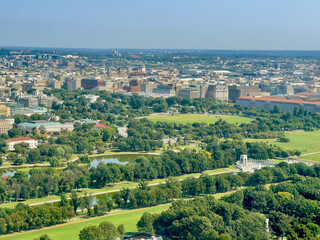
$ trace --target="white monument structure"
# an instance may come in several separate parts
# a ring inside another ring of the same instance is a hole
[[[245,172],[254,172],[254,170],[260,169],[263,167],[267,167],[265,166],[272,167],[276,165],[277,164],[273,161],[275,160],[265,159],[248,159],[247,155],[243,154],[242,154],[236,164],[239,169]]]

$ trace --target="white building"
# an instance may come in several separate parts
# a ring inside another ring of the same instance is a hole
[[[38,141],[28,137],[19,137],[17,138],[11,138],[6,140],[9,151],[11,151],[15,150],[15,145],[21,143],[25,143],[29,144],[29,148],[36,148],[38,144]]]

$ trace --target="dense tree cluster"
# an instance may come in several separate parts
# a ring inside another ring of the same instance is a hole
[[[101,223],[97,226],[92,226],[86,227],[80,231],[79,238],[81,240],[112,240],[124,235],[125,233],[125,229],[123,224],[120,224],[117,228],[113,223],[109,222],[106,221]]]
[[[74,213],[71,206],[63,207],[54,206],[46,204],[32,207],[22,204],[18,204],[15,208],[11,209],[7,208],[0,208],[0,233],[6,233],[16,231],[20,231],[24,230],[31,229],[53,225],[59,223],[66,221],[74,217]]]
[[[165,211],[158,215],[148,216],[148,214],[144,214],[137,225],[140,231],[146,231],[150,232],[154,231],[160,235],[167,236],[173,239],[198,239],[206,240],[210,239],[214,240],[231,239],[268,239],[268,233],[266,228],[265,219],[263,215],[245,210],[238,206],[226,202],[218,201],[213,197],[197,198],[189,201],[181,200],[173,203],[169,210]]]
[[[137,225],[139,231],[151,234],[155,233],[178,239],[270,239],[265,223],[266,217],[269,219],[271,234],[278,237],[285,237],[290,240],[297,239],[316,239],[320,233],[319,221],[320,209],[319,195],[320,187],[320,169],[318,165],[309,168],[304,164],[290,164],[283,163],[276,168],[264,168],[252,174],[243,173],[236,175],[228,174],[224,176],[202,176],[198,178],[183,180],[180,186],[183,196],[194,196],[228,191],[243,186],[258,186],[250,187],[235,192],[222,198],[223,202],[210,197],[196,199],[192,201],[175,201],[170,209],[158,215],[144,214]],[[274,185],[268,189],[261,184],[282,182]],[[283,182],[287,180],[293,180],[290,182]]]
[[[54,103],[52,107],[55,113],[64,120],[89,118],[103,120],[113,123],[120,122],[131,117],[135,117],[156,112],[167,112],[169,108],[174,108],[180,112],[186,113],[191,112],[203,113],[208,111],[215,112],[236,114],[239,113],[239,109],[233,105],[227,105],[214,99],[184,99],[180,97],[171,97],[166,99],[158,98],[148,98],[135,94],[129,95],[131,96],[116,93],[112,93],[104,91],[95,92],[89,91],[69,91],[62,89],[46,90],[44,92],[50,95],[54,95],[59,99],[64,100],[63,104],[58,104]],[[96,102],[90,103],[83,95],[87,94],[98,94],[99,98]],[[117,119],[112,115],[117,115],[122,116]]]
[[[227,140],[223,142],[208,142],[206,151],[198,151],[185,149],[179,152],[168,151],[158,156],[139,157],[138,159],[125,165],[112,163],[100,163],[97,167],[79,166],[75,163],[71,164],[60,172],[50,168],[36,169],[31,169],[28,173],[18,172],[13,176],[0,181],[0,198],[2,202],[6,200],[11,201],[13,197],[17,200],[33,198],[69,192],[75,189],[93,187],[101,187],[123,181],[137,181],[141,179],[150,180],[158,178],[166,178],[191,173],[200,173],[206,170],[214,169],[228,166],[236,161],[241,154],[248,152],[249,157],[264,159],[279,156],[288,156],[287,152],[278,148],[266,144],[252,143],[245,144],[240,141],[231,141]],[[43,146],[28,152],[27,159],[37,159],[43,157],[42,152]],[[49,147],[47,155],[60,149]],[[88,158],[85,156],[79,159],[87,163]]]
[[[320,182],[318,178],[296,176],[292,182],[277,184],[279,185],[272,185],[270,189],[260,186],[253,188],[248,188],[237,192],[223,198],[224,201],[236,204],[248,210],[262,213],[269,217],[272,234],[278,237],[285,237],[290,240],[297,239],[317,239],[320,232],[319,223],[320,225],[320,204],[319,200]]]

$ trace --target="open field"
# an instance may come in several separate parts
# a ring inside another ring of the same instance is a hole
[[[300,150],[303,156],[303,154],[320,152],[320,130],[316,131],[308,132],[303,131],[287,132],[285,136],[291,140],[287,143],[278,142],[277,139],[246,139],[245,141],[249,142],[253,142],[258,141],[265,142],[279,146],[284,148],[285,149],[291,150],[293,149]],[[311,155],[303,157],[302,155],[300,158],[308,160],[312,160],[309,157],[313,156],[312,155]],[[314,161],[317,158],[319,162],[320,160],[320,159],[313,155]]]
[[[86,189],[85,191],[94,195],[102,194],[105,193],[118,191],[123,188],[134,188],[138,186],[138,182],[125,182],[123,183],[117,184],[113,186],[109,186],[104,188],[96,189]],[[181,180],[191,177],[198,177],[202,174],[206,174],[210,175],[226,173],[234,171],[234,169],[223,168],[219,168],[221,169],[208,170],[201,173],[197,173],[187,174],[175,177],[172,179]],[[45,203],[56,202],[60,200],[60,196],[54,195],[50,196],[48,196],[40,198],[32,199],[27,200],[22,202],[22,203],[30,205],[33,205]],[[21,202],[12,202],[10,203],[6,203],[0,204],[0,207],[12,208]],[[163,183],[167,180],[165,179],[155,179],[151,181],[150,180],[149,185],[155,185]],[[67,194],[68,198],[70,194]],[[81,192],[78,193],[81,194]],[[82,193],[84,192],[83,190]]]
[[[48,234],[52,240],[66,240],[64,239],[73,240],[78,240],[78,234],[84,227],[93,225],[97,225],[104,221],[109,221],[117,226],[120,224],[124,224],[125,228],[128,233],[132,233],[137,232],[136,225],[140,218],[144,212],[155,213],[160,213],[168,209],[171,204],[166,204],[148,208],[120,211],[122,212],[114,212],[104,216],[86,219],[82,219],[59,225],[38,230],[29,231],[11,234],[6,236],[0,236],[0,239],[13,240],[32,240],[37,237],[43,234]]]
[[[304,160],[315,162],[320,162],[320,153],[316,153],[314,154],[313,154],[308,155],[304,156],[299,157]]]
[[[217,122],[220,118],[231,124],[236,124],[249,123],[254,119],[238,116],[219,115],[207,114],[177,114],[175,115],[154,115],[143,117],[148,119],[151,121],[155,122],[159,121],[166,122],[171,122],[184,124],[198,122],[203,122],[208,124]]]

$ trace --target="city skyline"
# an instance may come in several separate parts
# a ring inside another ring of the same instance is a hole
[[[142,0],[132,1],[83,1],[45,1],[33,0],[26,2],[18,0],[3,3],[0,12],[0,25],[2,32],[0,39],[0,46],[47,47],[60,48],[135,49],[203,49],[226,50],[319,50],[317,40],[320,36],[318,26],[312,22],[316,23],[320,21],[317,11],[320,7],[320,3],[314,0],[304,2],[300,0],[288,1],[263,0],[258,2],[250,0],[238,1],[233,0],[223,1],[212,1],[204,0],[199,2],[178,0],[173,2],[167,0],[150,2]]]

